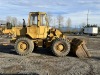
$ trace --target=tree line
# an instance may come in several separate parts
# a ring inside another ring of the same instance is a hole
[[[64,17],[61,15],[59,15],[55,18],[53,18],[52,14],[47,13],[49,14],[47,14],[49,24],[50,26],[57,27],[60,29],[62,26],[63,28]],[[22,24],[16,17],[8,16],[7,16],[5,21],[0,19],[0,24],[10,23],[14,26],[22,25]],[[71,25],[71,19],[69,17],[68,20],[66,22],[66,26],[68,31],[70,31]]]
[[[59,29],[62,29],[60,28],[65,26],[66,27],[66,31],[69,32],[71,32],[72,21],[70,17],[65,20],[63,16],[61,15],[57,15],[55,18],[52,14],[48,13],[47,14],[49,25],[55,28],[55,27]],[[16,17],[8,16],[6,17],[6,21],[0,20],[0,24],[3,23],[7,23],[8,22],[12,24],[14,26],[22,25],[22,24]],[[78,27],[81,29],[82,29],[87,26],[87,27],[92,26],[98,26],[94,24],[95,25],[89,25],[91,24],[85,25],[87,24],[83,23]],[[73,30],[75,32],[77,32],[77,27],[75,26]],[[99,30],[100,32],[100,28],[99,26]],[[64,21],[65,21],[65,22],[64,23]]]
[[[2,24],[11,23],[13,26],[22,25],[22,24],[16,17],[8,16],[7,15],[6,20],[1,20],[0,18],[0,24]]]
[[[56,28],[61,29],[61,27],[66,27],[66,31],[70,32],[72,23],[70,16],[68,19],[66,19],[65,25],[64,22],[65,21],[63,16],[62,15],[58,15],[55,17],[51,16],[53,15],[49,13],[47,14],[49,25],[55,27],[53,28],[58,27]]]

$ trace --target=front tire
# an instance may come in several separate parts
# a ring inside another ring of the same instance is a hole
[[[51,51],[52,49],[53,54],[59,57],[62,57],[68,55],[68,54],[70,51],[70,43],[66,40],[61,38],[59,39],[55,39],[52,44]]]
[[[33,49],[34,51],[34,45],[33,41],[27,38],[23,37],[21,38],[19,38],[15,43],[15,49],[18,54],[24,56],[29,54],[32,53]]]

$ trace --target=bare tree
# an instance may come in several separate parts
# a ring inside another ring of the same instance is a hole
[[[20,26],[24,25],[19,21],[18,20],[18,25]]]
[[[53,18],[53,21],[52,21],[54,29],[56,26],[56,18]]]
[[[48,13],[47,12],[47,16],[48,20],[50,26],[52,22],[52,14]]]
[[[66,23],[68,33],[69,31],[70,33],[71,27],[71,19],[69,17]]]
[[[18,21],[16,17],[7,16],[6,18],[6,22],[8,22],[12,24],[13,26],[17,25],[17,23]]]
[[[7,16],[6,18],[6,22],[7,22],[11,23],[12,21],[12,17],[11,16]]]
[[[16,17],[12,17],[12,22],[11,22],[13,26],[17,25],[17,18]]]
[[[63,16],[62,15],[58,15],[57,18],[58,25],[59,29],[60,29],[63,24]]]

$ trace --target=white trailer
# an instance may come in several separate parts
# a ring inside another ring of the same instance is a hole
[[[94,34],[94,36],[98,35],[98,27],[85,27],[84,30],[84,34],[87,34],[93,36]]]

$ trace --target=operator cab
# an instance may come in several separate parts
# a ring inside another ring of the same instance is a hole
[[[7,21],[6,28],[8,29],[12,29],[12,24],[8,22]]]
[[[42,26],[40,25],[45,26],[47,25],[46,18],[46,13],[40,12],[30,12],[29,17],[29,23],[28,21],[29,25],[29,26],[33,25]]]
[[[30,12],[29,15],[29,21],[28,19],[29,26],[27,28],[27,33],[33,36],[30,37],[35,38],[40,38],[45,39],[47,36],[49,26],[48,28],[48,22],[46,17],[46,13],[40,12]],[[34,36],[33,34],[34,32]]]

